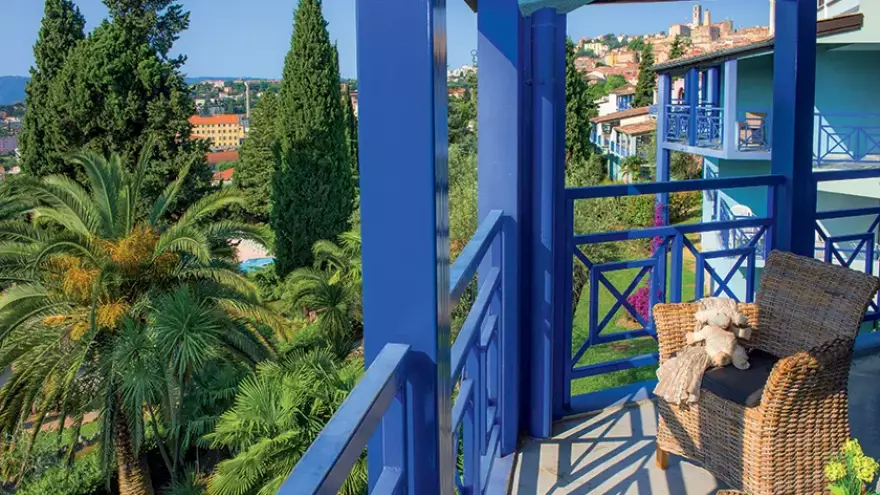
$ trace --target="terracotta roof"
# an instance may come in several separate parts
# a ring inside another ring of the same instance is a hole
[[[625,85],[610,91],[611,94],[624,95],[635,94],[635,86],[629,84]]]
[[[233,114],[222,114],[208,117],[204,117],[196,115],[189,118],[190,124],[195,125],[228,124],[239,124],[240,120],[239,115]]]
[[[645,134],[656,131],[656,121],[651,121],[647,122],[616,127],[617,132],[629,135],[631,136]]]
[[[745,56],[773,52],[776,38],[772,37],[765,40],[685,58],[681,58],[654,65],[651,69],[656,72],[703,66],[716,65],[721,62],[739,58]],[[862,29],[864,22],[864,13],[846,14],[823,20],[817,21],[817,38]]]
[[[639,107],[612,113],[607,115],[590,119],[594,123],[606,123],[627,118],[643,115],[648,115],[650,107],[646,106],[644,107]]]
[[[216,165],[220,163],[229,162],[235,162],[239,161],[239,152],[236,150],[231,150],[227,151],[213,152],[206,153],[206,157],[209,164]]]
[[[232,180],[234,173],[235,168],[230,168],[225,170],[214,173],[213,176],[212,182],[216,183],[219,182],[228,182]]]

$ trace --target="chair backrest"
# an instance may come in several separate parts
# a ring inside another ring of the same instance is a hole
[[[753,338],[754,346],[779,357],[785,357],[802,350],[808,350],[839,337],[854,339],[857,333],[868,304],[880,287],[880,279],[861,272],[780,251],[773,251],[768,258],[761,279],[756,299],[758,310],[758,327]]]

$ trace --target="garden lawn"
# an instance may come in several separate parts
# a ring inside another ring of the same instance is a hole
[[[658,352],[657,342],[650,336],[594,346],[587,350],[578,362],[579,366],[599,363]],[[655,378],[657,365],[651,365],[574,380],[571,386],[572,396],[625,385]],[[572,357],[587,339],[589,332],[589,309],[590,299],[588,283],[584,288],[575,313],[573,324]],[[682,279],[682,301],[692,300],[695,296],[695,260],[689,251],[685,249]],[[621,307],[602,331],[602,336],[623,331],[640,329],[640,325],[634,323],[627,310]],[[604,273],[619,292],[623,293],[640,269],[635,268]],[[599,307],[598,316],[600,323],[615,303],[615,299],[605,287],[601,286],[599,290]],[[671,266],[667,263],[667,279],[671,282]],[[699,243],[699,235],[688,236],[692,242]],[[684,223],[692,223],[700,219],[687,219]],[[647,283],[648,275],[643,280],[643,285]]]

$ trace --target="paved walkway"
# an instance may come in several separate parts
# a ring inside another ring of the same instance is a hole
[[[724,487],[714,477],[694,463],[672,456],[665,472],[656,467],[654,459],[657,416],[653,401],[605,410],[589,416],[561,422],[554,427],[554,438],[542,441],[530,439],[520,448],[509,493],[521,495],[551,494],[654,495],[709,495]],[[880,354],[855,360],[850,377],[850,402],[853,436],[859,439],[869,455],[880,459],[880,396],[877,385],[880,380]]]

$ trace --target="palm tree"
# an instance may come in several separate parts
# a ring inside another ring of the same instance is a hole
[[[332,340],[345,339],[355,332],[362,323],[361,286],[362,282],[361,247],[361,240],[359,232],[351,231],[339,235],[339,244],[324,240],[316,242],[313,247],[314,267],[297,269],[288,278],[284,299],[290,309],[303,311],[314,315],[315,323]]]
[[[138,208],[140,192],[153,145],[149,142],[132,173],[127,172],[117,155],[108,160],[91,152],[75,155],[72,161],[86,169],[87,188],[62,175],[18,181],[4,207],[25,212],[29,222],[15,219],[0,220],[0,283],[12,283],[0,296],[0,369],[11,368],[12,374],[0,390],[0,438],[31,428],[31,446],[50,412],[58,414],[60,426],[71,417],[80,428],[85,412],[100,411],[102,463],[108,474],[115,461],[120,492],[125,495],[153,494],[149,472],[141,452],[145,428],[152,429],[169,472],[176,474],[184,470],[182,441],[188,427],[183,408],[202,369],[210,362],[223,360],[249,367],[274,353],[273,345],[263,334],[265,326],[275,326],[276,319],[259,305],[255,287],[239,272],[228,240],[244,238],[266,243],[263,228],[213,218],[218,211],[243,200],[232,188],[206,195],[175,219],[167,214],[188,174],[185,168],[146,212]],[[165,425],[165,438],[159,437],[159,424]]]
[[[341,362],[331,350],[319,348],[293,351],[283,359],[258,365],[257,374],[242,381],[233,407],[221,416],[214,433],[205,436],[214,446],[227,448],[235,452],[235,457],[219,463],[208,484],[208,492],[213,495],[229,495],[247,493],[270,495],[277,493],[295,465],[345,399],[363,373],[363,361],[358,359]],[[367,475],[365,457],[362,455],[340,491],[344,495],[358,495],[365,492]]]
[[[645,164],[645,160],[641,157],[637,155],[632,155],[627,157],[622,161],[620,166],[625,182],[633,182],[641,175],[642,167]]]

